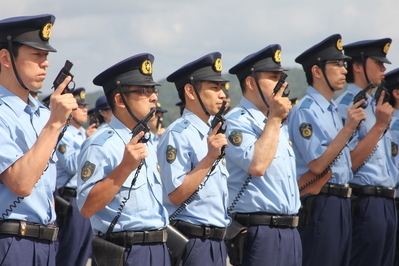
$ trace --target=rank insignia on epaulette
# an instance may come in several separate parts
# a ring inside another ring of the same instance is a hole
[[[391,142],[391,153],[393,157],[396,157],[398,153],[398,144],[397,144],[393,142]]]
[[[240,131],[231,131],[231,132],[228,138],[231,143],[235,146],[237,146],[237,147],[241,145],[243,139],[242,134],[242,132]]]
[[[58,151],[62,154],[64,154],[66,151],[66,145],[64,144],[58,146]]]
[[[83,166],[81,172],[81,179],[84,181],[88,181],[86,180],[90,179],[94,172],[96,165],[90,162],[91,161],[86,161]]]
[[[166,159],[169,164],[173,163],[175,161],[176,157],[176,150],[173,146],[169,145],[168,144],[166,151]]]
[[[302,123],[299,128],[301,136],[306,139],[310,139],[310,138],[312,135],[312,125],[307,123]]]

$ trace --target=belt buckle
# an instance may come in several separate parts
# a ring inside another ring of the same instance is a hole
[[[19,222],[20,226],[19,232],[21,236],[24,236],[26,233],[26,225],[27,225],[25,221],[21,221]]]
[[[348,187],[347,186],[345,196],[346,198],[350,198],[352,193],[352,188]]]
[[[203,238],[208,239],[210,237],[210,233],[211,229],[210,227],[206,227],[205,225],[204,229],[204,233]]]
[[[292,227],[298,227],[299,221],[299,216],[293,216],[292,223]]]
[[[271,225],[276,226],[277,226],[277,224],[278,216],[271,216]]]
[[[377,186],[376,188],[375,186],[376,195],[381,196],[383,191],[382,188],[382,187]]]
[[[54,230],[51,241],[53,241],[53,242],[57,240],[58,232],[59,232],[59,228],[58,227],[54,227]]]

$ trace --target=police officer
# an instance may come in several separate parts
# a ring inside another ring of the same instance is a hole
[[[60,227],[59,238],[59,244],[56,259],[57,265],[86,265],[88,259],[91,255],[91,242],[93,235],[89,219],[83,217],[80,213],[76,203],[77,187],[78,155],[82,144],[86,138],[86,133],[83,126],[87,121],[87,107],[88,103],[85,100],[85,88],[76,88],[72,93],[77,101],[78,105],[77,109],[72,111],[72,116],[68,127],[58,144],[57,149],[57,194],[71,205],[63,204],[58,200],[56,201],[57,221]]]
[[[95,106],[95,111],[96,111],[98,115],[97,115],[99,122],[100,126],[104,124],[104,123],[109,124],[113,116],[112,111],[108,103],[105,95],[101,95],[96,101]]]
[[[49,65],[48,54],[56,51],[49,43],[55,16],[47,15],[28,16],[8,18],[0,21],[0,136],[0,162],[0,260],[2,265],[55,265],[55,251],[54,242],[57,238],[58,229],[53,225],[56,219],[53,194],[56,182],[56,164],[57,157],[53,155],[59,133],[73,109],[77,108],[76,99],[70,94],[60,94],[71,80],[68,76],[55,91],[52,96],[51,112],[30,95],[28,91],[39,91],[46,76],[46,69]]]
[[[153,146],[157,146],[159,138],[165,130],[165,129],[163,125],[163,114],[169,111],[163,109],[161,104],[158,101],[156,104],[156,109],[155,114],[150,120],[148,123],[151,133],[150,141],[155,145]]]
[[[230,175],[228,179],[229,195],[229,205],[233,214],[233,218],[241,224],[248,227],[247,244],[244,253],[242,265],[301,265],[302,259],[302,250],[300,237],[297,229],[298,219],[297,215],[300,206],[299,193],[296,178],[295,157],[290,143],[286,124],[281,125],[291,109],[291,104],[288,97],[281,97],[288,83],[283,84],[282,88],[273,96],[273,90],[280,78],[284,69],[281,65],[281,47],[277,43],[266,47],[261,50],[249,55],[229,70],[230,74],[235,74],[239,80],[243,95],[239,104],[226,116],[228,128],[227,132],[229,144],[226,150],[227,167]]]
[[[393,106],[394,110],[390,125],[390,131],[392,139],[391,142],[391,155],[392,159],[397,167],[399,168],[398,143],[399,145],[399,67],[385,74],[385,80],[386,82],[385,87],[389,94],[389,103]],[[397,223],[396,243],[395,248],[395,252],[394,265],[399,265],[399,236],[398,238],[399,231],[398,229],[399,223]],[[396,186],[396,196],[395,200],[396,204],[396,210],[399,211],[399,180],[397,180]]]
[[[344,46],[345,55],[352,57],[349,63],[347,79],[348,85],[347,91],[337,98],[339,112],[344,120],[346,110],[352,105],[357,94],[366,88],[365,96],[368,104],[365,110],[367,119],[360,124],[349,147],[351,148],[352,168],[354,172],[354,177],[350,182],[357,205],[353,211],[353,233],[351,257],[351,265],[392,265],[394,256],[396,221],[396,209],[394,205],[395,191],[394,187],[397,179],[398,171],[391,159],[391,138],[390,133],[387,129],[393,112],[393,107],[387,102],[383,102],[385,92],[382,93],[379,99],[375,99],[372,88],[380,85],[386,69],[383,63],[390,63],[386,56],[391,43],[391,38],[361,41],[349,44]]]
[[[220,159],[222,147],[228,144],[225,135],[217,132],[220,127],[221,123],[212,130],[209,125],[211,115],[215,115],[220,109],[225,96],[221,85],[227,81],[221,75],[222,67],[221,56],[220,52],[213,52],[185,65],[168,76],[167,81],[174,82],[180,99],[185,105],[183,116],[172,123],[161,136],[158,147],[158,159],[161,169],[161,175],[168,197],[165,198],[165,204],[170,214],[170,218],[178,230],[190,238],[182,259],[184,265],[225,265],[227,256],[226,246],[223,240],[225,235],[226,227],[231,221],[226,212],[227,200],[227,172],[224,160]]]
[[[351,191],[347,184],[352,179],[350,150],[346,145],[359,122],[365,118],[364,110],[357,108],[363,100],[348,110],[348,117],[344,125],[338,112],[336,103],[333,99],[334,92],[343,89],[345,84],[346,62],[349,58],[342,53],[342,43],[340,34],[334,34],[308,49],[298,56],[295,61],[302,65],[309,85],[306,95],[293,108],[289,115],[288,122],[289,132],[296,158],[298,184],[302,198],[301,225],[299,229],[303,246],[303,265],[349,265],[351,238]]]
[[[163,228],[168,224],[168,214],[162,203],[163,193],[162,183],[160,178],[155,149],[150,142],[139,142],[143,137],[148,140],[143,130],[132,137],[132,130],[156,105],[159,84],[154,82],[152,76],[152,68],[154,57],[150,54],[145,53],[132,56],[112,66],[101,73],[93,80],[94,84],[103,87],[109,105],[114,115],[109,125],[105,125],[84,142],[79,158],[78,191],[78,205],[84,217],[91,218],[91,224],[95,234],[103,238],[112,223],[115,228],[106,240],[121,246],[125,247],[126,265],[170,265],[170,260],[165,241],[167,234]],[[116,223],[112,222],[119,212],[121,215]]]

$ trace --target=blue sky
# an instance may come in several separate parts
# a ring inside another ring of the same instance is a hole
[[[334,1],[312,0],[281,0],[277,1],[263,0],[203,0],[199,1],[181,0],[149,0],[145,1],[125,0],[79,0],[60,1],[36,0],[3,1],[0,11],[0,19],[16,16],[50,13],[57,16],[50,43],[59,51],[49,56],[50,64],[47,79],[42,90],[44,94],[49,94],[52,82],[67,58],[75,64],[71,72],[75,75],[76,86],[85,87],[88,92],[101,89],[91,83],[93,78],[108,67],[134,54],[148,52],[155,56],[154,71],[154,80],[161,80],[181,66],[211,52],[218,51],[222,53],[224,73],[248,54],[255,52],[270,44],[279,43],[282,47],[282,64],[287,67],[301,67],[293,61],[303,51],[332,34],[341,33],[344,45],[356,41],[389,37],[393,40],[388,56],[393,65],[387,65],[388,71],[399,67],[399,17],[396,13],[399,9],[399,0],[338,0]]]

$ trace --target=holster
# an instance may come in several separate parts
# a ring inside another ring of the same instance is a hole
[[[166,243],[169,251],[171,261],[171,265],[179,265],[181,259],[185,250],[186,246],[189,241],[190,240],[173,226],[172,225],[168,225],[166,226],[167,234],[167,239]]]
[[[59,195],[56,195],[55,198],[55,210],[57,217],[57,222],[59,227],[63,227],[65,224],[67,218],[67,214],[70,206],[70,202]]]
[[[308,227],[311,216],[312,216],[315,202],[315,199],[317,195],[307,194],[304,195],[300,197],[302,207],[301,205],[301,207],[298,214],[299,216],[299,226],[306,228]]]
[[[125,248],[96,236],[94,236],[92,242],[92,248],[93,256],[98,266],[121,266],[125,265]]]
[[[233,219],[232,218],[232,222],[227,228],[227,230],[225,240],[226,246],[227,244],[229,258],[232,265],[237,265],[242,264],[244,250],[247,240],[247,227],[244,226],[239,223]]]

